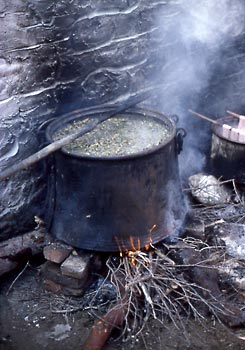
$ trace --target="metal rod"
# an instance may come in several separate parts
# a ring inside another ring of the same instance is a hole
[[[188,111],[193,114],[199,117],[212,123],[217,125],[221,125],[220,123],[206,116],[196,112],[190,109]]]
[[[82,136],[87,133],[93,130],[97,125],[114,116],[126,110],[131,107],[132,107],[145,100],[150,97],[149,91],[139,96],[134,96],[127,102],[120,107],[113,111],[107,116],[101,116],[96,118],[92,118],[86,123],[87,124],[78,130],[78,131],[67,136],[50,144],[37,152],[16,164],[13,165],[8,168],[0,173],[0,181],[5,179],[26,168],[32,165],[65,146],[72,142],[77,138]]]

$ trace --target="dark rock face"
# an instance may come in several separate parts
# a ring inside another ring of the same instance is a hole
[[[149,62],[157,56],[158,48],[151,44],[150,36],[154,29],[158,9],[166,6],[164,1],[146,1],[126,0],[96,1],[28,0],[7,1],[3,0],[0,5],[0,46],[0,110],[1,114],[0,127],[1,147],[0,152],[0,168],[4,169],[38,150],[41,143],[39,127],[42,123],[56,115],[75,109],[127,98],[131,94],[150,83],[155,67]],[[1,239],[26,230],[34,223],[34,215],[43,217],[51,209],[48,176],[49,169],[44,162],[0,183],[1,202],[0,207],[0,229]]]
[[[225,84],[235,79],[236,85],[229,97],[233,107],[239,112],[234,101],[239,101],[239,109],[242,105],[240,100],[243,84],[245,55],[240,31],[226,44],[224,40],[222,61],[219,66],[220,57],[210,59],[209,64],[215,66],[209,82],[195,92],[194,83],[183,84],[182,79],[186,72],[179,64],[185,54],[195,55],[197,51],[209,50],[208,46],[186,45],[185,36],[179,28],[186,10],[183,5],[186,1],[142,0],[73,0],[69,1],[57,0],[2,0],[0,4],[0,104],[0,171],[38,150],[43,142],[40,127],[49,119],[71,110],[107,103],[122,102],[129,96],[159,83],[163,84],[159,98],[155,98],[151,103],[166,112],[173,113],[181,111],[180,102],[188,100],[187,94],[182,95],[183,90],[189,89],[198,102],[203,102],[202,94],[205,89],[205,103],[215,105],[215,98]],[[33,225],[35,215],[42,217],[46,220],[52,206],[50,199],[52,190],[49,175],[51,168],[47,162],[43,162],[0,183],[0,239],[25,231]],[[222,95],[223,101],[230,91],[226,90]],[[236,51],[231,51],[229,47],[236,47]],[[173,71],[178,72],[171,77]]]

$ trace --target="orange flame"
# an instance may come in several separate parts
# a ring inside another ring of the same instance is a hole
[[[130,250],[125,247],[123,247],[124,244],[117,238],[119,237],[115,237],[117,244],[118,244],[119,252],[121,258],[126,255],[127,256],[128,256],[133,265],[136,266],[136,259],[134,255],[141,250],[141,246],[140,237],[135,235],[130,235],[129,239],[131,248]],[[148,230],[149,234],[149,238],[148,239],[149,243],[146,244],[143,249],[147,251],[152,247],[152,243],[153,241],[151,235],[151,234],[157,227],[156,223],[155,225],[154,223],[151,228]]]

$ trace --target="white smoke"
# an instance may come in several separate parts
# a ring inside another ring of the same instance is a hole
[[[202,0],[198,1],[194,0],[184,1],[182,7],[185,13],[183,19],[180,23],[181,35],[186,44],[194,42],[193,40],[201,42],[207,45],[214,45],[215,47],[220,46],[221,42],[229,38],[236,37],[242,33],[244,29],[244,1],[238,0]]]
[[[198,120],[188,112],[188,108],[196,109],[200,105],[205,105],[205,100],[209,101],[211,92],[209,89],[210,81],[219,70],[228,76],[230,68],[228,62],[236,63],[235,40],[245,32],[245,0],[182,0],[177,1],[170,20],[164,13],[160,14],[159,23],[161,29],[163,42],[169,41],[165,49],[164,58],[168,63],[161,72],[162,82],[164,86],[161,92],[161,109],[166,113],[179,115],[181,120],[179,124],[187,129],[188,135],[184,144],[184,151],[180,158],[181,174],[186,176],[199,171],[204,167],[206,155],[203,151],[204,145],[208,143],[211,132],[209,123]],[[217,93],[216,110],[211,108],[212,118],[224,112],[227,107],[226,103],[232,95],[242,95],[242,91],[235,91],[242,86],[241,79],[245,79],[244,69],[238,77],[234,73],[231,79],[220,76],[216,81],[228,80],[227,86],[216,85]],[[227,59],[227,50],[229,55],[233,59]],[[214,102],[216,96],[211,96]],[[226,49],[226,57],[223,56]],[[239,78],[239,84],[235,83]]]

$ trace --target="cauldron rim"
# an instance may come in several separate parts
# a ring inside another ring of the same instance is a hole
[[[67,151],[63,148],[60,149],[60,151],[67,156],[77,159],[91,160],[98,161],[103,161],[124,160],[137,158],[146,156],[151,154],[165,147],[175,138],[176,132],[176,126],[173,120],[162,113],[154,111],[147,109],[135,107],[136,108],[131,108],[124,112],[121,112],[120,115],[127,115],[129,114],[143,116],[149,116],[150,118],[159,120],[169,127],[170,131],[170,135],[162,142],[158,145],[142,151],[133,153],[128,155],[123,155],[103,156],[83,155]],[[77,111],[71,112],[61,116],[51,122],[48,126],[46,130],[46,137],[49,142],[53,142],[53,135],[60,129],[73,120],[78,119],[84,119],[91,115],[98,114],[106,113],[110,113],[114,111],[116,106],[107,105],[109,106],[97,107],[89,109],[84,110],[77,113]]]
[[[244,145],[245,147],[245,143],[244,142],[234,141],[227,138],[222,135],[220,128],[221,130],[221,125],[218,125],[220,124],[229,123],[230,121],[231,125],[234,121],[236,121],[234,117],[221,117],[223,118],[219,118],[216,120],[219,124],[213,124],[212,127],[212,132],[218,137],[224,140],[229,143],[233,144]]]

